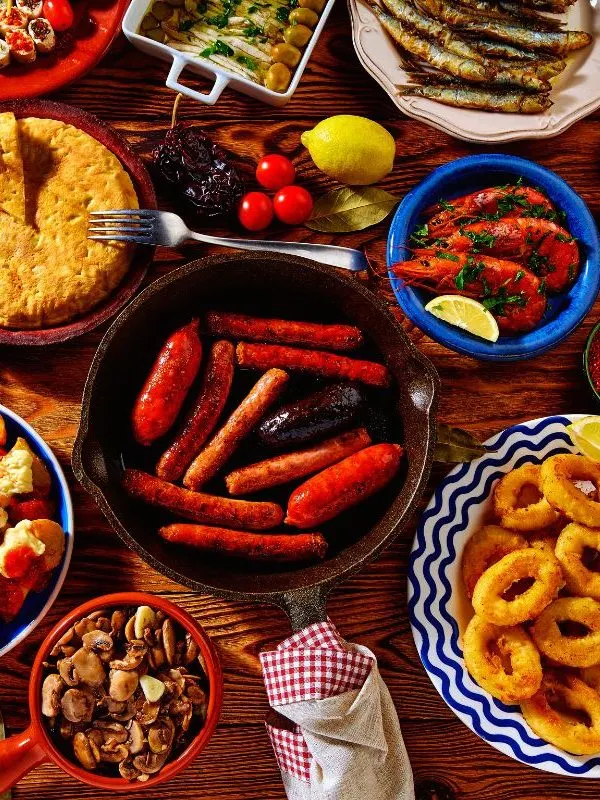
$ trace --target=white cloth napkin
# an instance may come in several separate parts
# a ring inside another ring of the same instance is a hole
[[[375,656],[366,647],[345,643],[331,621],[311,625],[283,642],[277,649],[260,655],[269,702],[274,711],[294,723],[266,724],[289,800],[415,800],[412,773],[395,708],[388,690],[379,673]]]

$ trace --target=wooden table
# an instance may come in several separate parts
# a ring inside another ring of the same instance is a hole
[[[225,701],[220,725],[207,750],[184,774],[166,786],[137,796],[174,800],[262,800],[285,797],[263,722],[267,707],[258,659],[261,649],[276,646],[290,631],[283,614],[268,607],[229,603],[193,593],[160,576],[122,545],[92,500],[75,482],[69,465],[86,374],[103,329],[77,340],[47,349],[3,349],[0,355],[0,401],[28,420],[53,447],[67,473],[74,497],[77,535],[72,565],[60,597],[42,625],[0,663],[0,707],[11,732],[23,728],[27,723],[26,694],[29,668],[45,632],[71,607],[108,590],[142,589],[168,596],[198,617],[217,645],[225,675]],[[328,610],[344,636],[372,648],[396,703],[416,780],[438,779],[452,786],[461,800],[566,800],[597,797],[598,790],[593,781],[559,778],[521,765],[497,752],[470,732],[445,705],[425,674],[414,647],[406,611],[406,568],[413,532],[412,526],[375,562],[333,594]],[[202,125],[216,141],[237,155],[237,163],[249,176],[262,153],[278,150],[294,158],[301,181],[317,194],[330,186],[299,143],[300,133],[331,113],[355,113],[383,122],[399,143],[395,170],[381,185],[402,196],[435,166],[486,148],[471,146],[401,116],[383,91],[362,70],[353,51],[347,9],[339,1],[292,103],[279,111],[227,90],[214,109],[184,100],[178,117]],[[443,384],[440,419],[466,428],[484,437],[521,420],[562,412],[596,412],[581,371],[581,350],[596,313],[554,352],[516,367],[479,363],[446,350],[407,325],[414,340],[439,369]],[[143,56],[120,38],[102,63],[85,79],[54,97],[93,112],[120,130],[140,153],[148,155],[169,125],[174,94],[164,86],[166,66]],[[600,115],[580,122],[558,139],[494,148],[530,157],[552,168],[569,181],[597,215],[600,211]],[[82,800],[109,796],[75,782],[50,765],[36,770],[13,790],[16,800]],[[306,229],[278,232],[277,236],[365,246],[374,262],[382,265],[387,228],[385,223],[365,233],[343,237],[314,236]],[[148,280],[178,264],[207,253],[203,248],[189,247],[179,253],[163,251]],[[445,471],[436,469],[430,488]],[[113,800],[127,800],[127,793],[112,795]],[[202,81],[190,80],[196,88],[207,89]]]

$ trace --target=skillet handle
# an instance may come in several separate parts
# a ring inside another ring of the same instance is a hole
[[[47,754],[39,742],[40,737],[36,735],[35,729],[31,725],[28,729],[5,740],[0,741],[0,793],[12,788],[23,776],[43,762],[49,760]]]
[[[293,632],[295,633],[314,623],[326,621],[327,617],[326,609],[328,588],[319,585],[292,590],[281,595],[279,604],[289,618]]]

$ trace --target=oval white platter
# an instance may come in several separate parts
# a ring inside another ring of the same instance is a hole
[[[506,114],[454,108],[423,98],[398,96],[395,85],[408,83],[407,76],[393,42],[383,29],[371,9],[361,0],[348,0],[354,46],[359,59],[366,70],[382,87],[400,110],[409,116],[466,141],[492,144],[517,140],[550,137],[558,135],[580,119],[600,108],[600,6],[596,0],[580,0],[568,10],[567,21],[568,28],[590,32],[595,37],[591,46],[570,56],[566,70],[553,84],[552,98],[554,105],[545,113],[532,115]]]

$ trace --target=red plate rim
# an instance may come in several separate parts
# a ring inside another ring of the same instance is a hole
[[[120,31],[121,22],[130,0],[117,0],[108,4],[103,0],[75,0],[75,10],[76,20],[74,24],[73,47],[69,53],[41,57],[32,65],[10,65],[6,72],[0,72],[0,99],[5,100],[34,97],[56,91],[81,77],[95,66],[107,52]],[[92,33],[77,32],[77,27],[84,22],[84,18],[88,18],[92,29]]]
[[[141,208],[157,209],[157,202],[154,187],[149,174],[141,159],[132,149],[124,137],[95,116],[78,108],[53,101],[30,99],[0,103],[0,112],[13,112],[17,118],[31,116],[62,121],[86,132],[110,150],[120,161],[131,177]],[[125,278],[113,293],[98,306],[83,316],[63,325],[38,329],[16,329],[0,328],[0,344],[17,345],[47,345],[68,340],[90,331],[117,313],[132,297],[141,284],[154,257],[155,247],[138,247]]]

